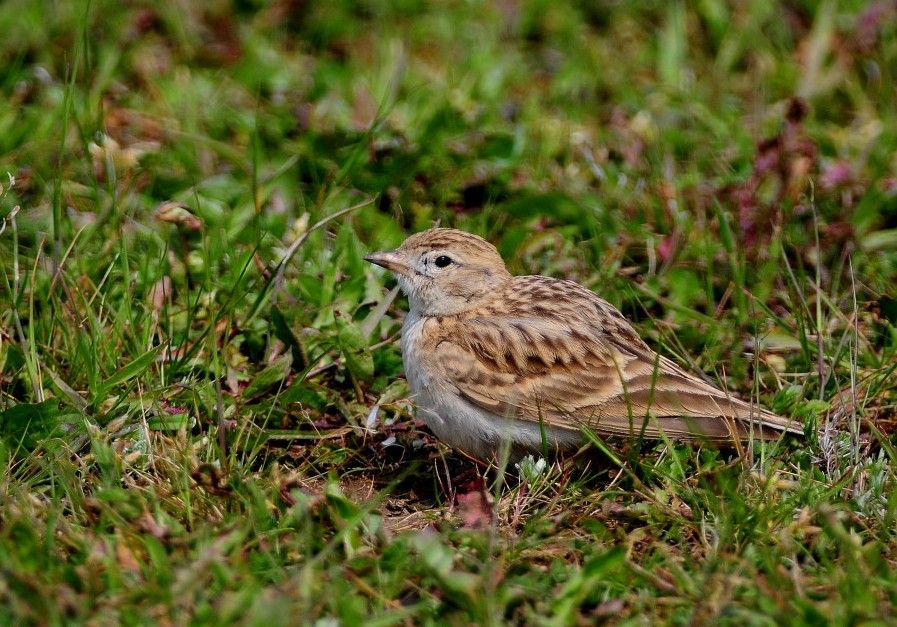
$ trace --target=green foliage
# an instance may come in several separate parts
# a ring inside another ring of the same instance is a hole
[[[0,623],[346,623],[850,623],[887,621],[897,609],[897,375],[897,108],[897,12],[887,3],[564,2],[460,3],[248,0],[193,3],[41,2],[0,2],[0,576]],[[482,473],[416,423],[396,343],[404,300],[381,306],[392,279],[361,259],[435,223],[472,230],[494,240],[513,271],[574,278],[612,302],[668,357],[805,424],[808,439],[753,445],[741,454],[671,443],[594,441],[593,456],[559,464],[530,458],[506,473]]]

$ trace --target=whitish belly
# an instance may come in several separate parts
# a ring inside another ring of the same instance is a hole
[[[422,331],[426,320],[410,312],[404,323],[401,341],[404,368],[418,413],[437,437],[446,443],[478,457],[485,458],[497,452],[505,441],[509,441],[517,450],[526,449],[539,452],[542,442],[542,430],[537,422],[509,419],[489,413],[461,398],[452,384],[441,378],[438,365],[424,358],[422,351]],[[578,445],[582,441],[579,432],[545,427],[549,446],[566,448]]]

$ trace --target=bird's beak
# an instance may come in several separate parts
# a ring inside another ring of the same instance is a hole
[[[367,261],[383,267],[397,274],[408,276],[411,274],[411,269],[405,261],[404,257],[396,251],[381,252],[373,253],[363,258]]]

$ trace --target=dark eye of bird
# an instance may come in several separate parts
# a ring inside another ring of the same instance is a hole
[[[437,267],[442,268],[447,266],[452,263],[451,258],[445,255],[441,255],[436,258],[434,262]]]

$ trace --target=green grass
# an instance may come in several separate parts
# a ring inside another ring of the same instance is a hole
[[[307,2],[249,0],[208,3],[6,0],[0,7],[0,171],[2,179],[0,261],[0,623],[336,624],[596,623],[850,624],[894,620],[897,604],[897,14],[887,3],[655,3]],[[671,443],[623,443],[612,455],[485,474],[414,423],[396,340],[405,301],[382,308],[391,279],[361,258],[435,222],[476,231],[495,242],[515,272],[575,278],[621,308],[653,346],[674,359],[823,433],[733,453]]]

